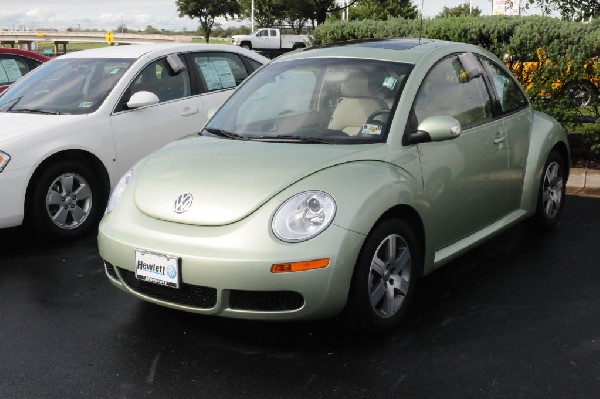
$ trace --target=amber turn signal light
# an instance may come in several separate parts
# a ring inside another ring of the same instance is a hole
[[[272,273],[278,273],[295,272],[323,268],[328,266],[330,259],[328,258],[322,258],[324,259],[309,260],[311,261],[294,262],[277,264],[273,264],[271,270]]]

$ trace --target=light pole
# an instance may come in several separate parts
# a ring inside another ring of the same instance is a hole
[[[252,0],[251,5],[251,31],[254,32],[254,0]]]

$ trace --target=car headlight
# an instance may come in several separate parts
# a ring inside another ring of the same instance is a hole
[[[11,158],[10,155],[2,151],[0,151],[0,172],[4,171],[3,170],[9,162]]]
[[[331,223],[335,215],[336,209],[336,203],[332,196],[324,192],[318,191],[308,191],[296,195],[285,201],[277,210],[274,215],[272,223],[272,230],[276,237],[285,242],[299,242],[309,240],[324,231]]]
[[[132,174],[133,170],[130,170],[124,174],[119,181],[113,190],[109,199],[106,210],[106,214],[112,211],[120,200],[125,190],[131,179]]]

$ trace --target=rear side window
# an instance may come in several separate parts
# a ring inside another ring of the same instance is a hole
[[[512,76],[499,66],[489,60],[482,58],[481,60],[489,74],[501,107],[503,113],[509,113],[529,105],[526,97]]]
[[[237,54],[223,53],[197,53],[193,55],[194,63],[203,81],[206,91],[210,92],[212,91],[235,88],[245,80],[248,76],[248,72],[241,58]]]
[[[25,61],[24,59],[18,56],[10,56],[0,55],[0,84],[11,84],[30,71],[29,65]]]

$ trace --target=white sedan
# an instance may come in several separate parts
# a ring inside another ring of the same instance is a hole
[[[70,53],[48,62],[16,83],[0,96],[0,229],[25,224],[44,236],[62,239],[80,236],[95,226],[103,212],[110,189],[132,165],[147,154],[180,137],[200,131],[207,119],[208,111],[219,106],[246,77],[269,60],[263,56],[234,46],[191,44],[118,46]]]

